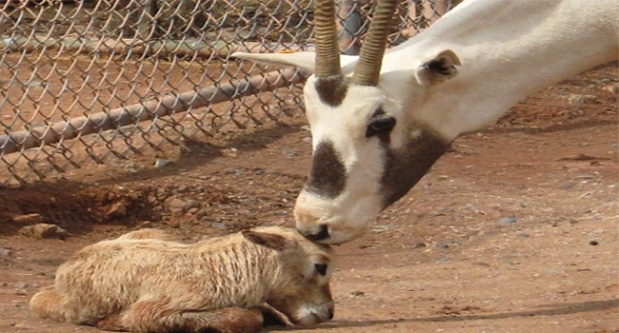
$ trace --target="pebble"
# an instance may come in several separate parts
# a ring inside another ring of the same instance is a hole
[[[31,325],[24,323],[17,323],[10,325],[16,328],[29,329],[34,329],[35,327]]]
[[[283,150],[283,154],[290,157],[294,157],[299,155],[296,151],[292,150]]]
[[[571,94],[568,98],[568,102],[573,105],[577,105],[595,103],[597,100],[597,96],[593,95],[592,95]]]
[[[48,238],[65,239],[67,235],[67,231],[57,225],[51,224],[40,223],[33,225],[24,227],[19,230],[19,234],[29,237],[37,239]]]
[[[160,159],[156,159],[154,166],[159,169],[164,168],[164,167],[173,163],[172,161],[166,159],[158,158]]]
[[[440,242],[436,244],[437,248],[444,249],[448,249],[449,247],[450,246],[446,243],[444,243]]]
[[[225,150],[224,149],[223,154],[225,157],[234,158],[238,158],[240,153],[238,149],[236,148],[231,148],[227,150]]]
[[[568,189],[573,188],[576,184],[572,182],[565,182],[567,183],[563,183],[560,187],[562,189]]]
[[[180,212],[184,212],[192,208],[199,207],[199,202],[195,200],[189,199],[183,199],[173,196],[165,200],[165,205],[168,211],[174,213]]]
[[[1,249],[0,250],[0,257],[5,258],[7,258],[11,256],[12,254],[12,250],[5,248]]]
[[[127,207],[124,201],[121,200],[113,203],[108,210],[106,214],[109,217],[116,218],[125,217],[127,214]]]
[[[19,282],[15,284],[16,288],[20,289],[24,289],[28,287],[29,285],[28,283],[24,282]]]
[[[412,248],[414,249],[425,248],[427,245],[425,243],[421,242],[418,242],[414,244]]]
[[[591,240],[590,242],[589,240],[589,245],[595,246],[599,245],[599,242],[595,240]]]
[[[518,220],[514,217],[505,217],[498,220],[498,223],[504,225],[511,225],[516,223],[517,221]]]
[[[216,222],[212,222],[211,221],[210,226],[217,229],[226,229],[226,225],[224,223]]]
[[[23,225],[32,225],[44,222],[43,218],[40,214],[36,213],[31,213],[33,214],[26,214],[13,217],[13,222]]]

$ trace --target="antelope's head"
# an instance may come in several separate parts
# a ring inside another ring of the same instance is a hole
[[[297,199],[294,210],[297,229],[310,240],[325,243],[338,244],[354,239],[375,219],[382,210],[406,194],[448,148],[450,142],[410,116],[410,103],[422,103],[425,86],[434,85],[454,75],[459,61],[453,52],[447,50],[419,65],[415,71],[393,71],[380,73],[390,25],[397,1],[379,1],[359,57],[340,56],[337,44],[334,1],[316,1],[315,19],[316,53],[267,54],[234,53],[235,57],[272,64],[293,66],[312,73],[304,87],[306,114],[311,129],[313,152],[311,168],[307,182]]]

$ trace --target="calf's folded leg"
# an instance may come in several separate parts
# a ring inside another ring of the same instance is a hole
[[[53,285],[45,287],[34,295],[30,301],[29,305],[31,309],[43,318],[48,318],[62,322],[66,320],[67,315],[66,310],[63,305],[63,301],[62,296],[58,293]]]
[[[169,332],[208,333],[258,333],[263,326],[263,320],[262,313],[257,309],[247,309],[235,307],[207,310],[174,309],[169,307],[169,298],[161,298],[163,299],[139,301],[134,304],[126,311],[120,314],[108,316],[97,323],[97,327],[104,330],[115,331],[158,332],[164,333]]]

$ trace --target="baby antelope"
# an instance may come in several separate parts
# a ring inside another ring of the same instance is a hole
[[[30,300],[30,307],[42,317],[64,322],[96,326],[101,329],[115,331],[156,332],[194,332],[251,333],[260,331],[264,324],[265,315],[282,323],[282,318],[272,308],[285,315],[290,322],[299,325],[311,325],[333,319],[334,307],[329,285],[332,270],[333,252],[329,246],[316,244],[306,239],[293,229],[277,227],[259,227],[238,233],[187,244],[166,240],[168,236],[156,229],[140,230],[87,246],[58,268],[54,285],[43,288]]]

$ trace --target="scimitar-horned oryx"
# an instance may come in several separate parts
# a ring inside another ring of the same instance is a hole
[[[298,197],[294,211],[297,229],[308,238],[325,243],[342,243],[358,237],[380,212],[406,194],[446,151],[452,141],[462,134],[479,129],[495,121],[522,98],[539,89],[599,65],[618,58],[619,1],[613,0],[469,0],[465,0],[426,30],[385,53],[385,46],[397,1],[379,1],[359,56],[340,56],[337,47],[334,2],[316,1],[315,19],[316,51],[287,54],[259,54],[235,53],[235,57],[271,64],[295,67],[313,73],[304,86],[306,112],[312,135],[313,156],[308,180]]]

